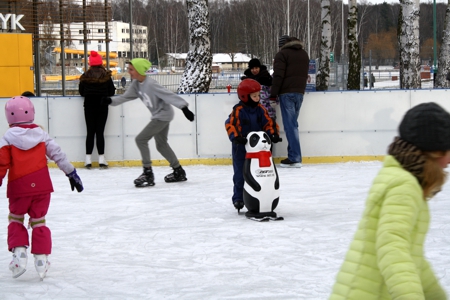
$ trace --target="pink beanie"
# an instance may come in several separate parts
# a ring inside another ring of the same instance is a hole
[[[103,64],[102,59],[102,57],[95,51],[90,51],[89,61],[89,65],[92,66],[101,66]]]

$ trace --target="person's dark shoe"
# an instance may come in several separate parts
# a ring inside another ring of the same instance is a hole
[[[292,162],[287,158],[283,160],[281,160],[280,165],[280,167],[287,168],[300,168],[302,167],[302,163],[298,162]]]

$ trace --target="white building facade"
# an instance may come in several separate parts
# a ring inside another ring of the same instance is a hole
[[[147,26],[133,25],[132,30],[131,38],[133,49],[133,55],[131,56],[130,49],[130,24],[118,21],[108,22],[109,34],[109,53],[116,53],[116,58],[112,59],[117,62],[117,66],[124,68],[126,62],[130,57],[136,58],[137,57],[148,59]],[[65,54],[66,63],[70,66],[83,66],[84,48],[83,22],[64,24],[65,40],[64,48],[68,50],[76,50]],[[106,51],[106,30],[104,22],[87,22],[86,27],[87,51]],[[44,39],[49,37],[55,41],[53,47],[61,48],[60,41],[60,24],[39,24],[41,38]],[[59,64],[60,59],[60,55],[56,55],[56,63]]]

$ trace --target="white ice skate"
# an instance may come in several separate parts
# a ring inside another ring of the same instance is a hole
[[[35,261],[35,267],[42,281],[45,277],[47,272],[50,267],[50,263],[48,260],[48,255],[42,254],[36,254],[34,255]]]
[[[13,278],[17,278],[23,274],[26,270],[27,260],[27,256],[26,247],[17,247],[13,249],[13,258],[11,262],[10,263],[9,268],[12,272],[12,276]]]

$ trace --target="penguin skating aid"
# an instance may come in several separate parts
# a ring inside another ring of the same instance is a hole
[[[247,218],[257,221],[279,220],[283,220],[283,217],[278,217],[274,210],[277,206],[279,201],[279,179],[276,167],[273,161],[270,149],[272,143],[268,135],[262,131],[251,132],[247,135],[246,156],[243,173],[245,182],[244,185],[244,204],[248,210],[245,214]]]

